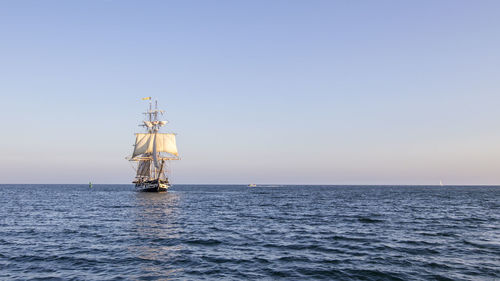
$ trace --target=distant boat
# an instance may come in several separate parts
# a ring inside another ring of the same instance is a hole
[[[440,181],[440,186],[443,186],[443,184],[441,180]]]
[[[248,187],[257,187],[257,185],[255,184],[249,184]]]
[[[152,107],[151,97],[143,98],[143,100],[150,100],[149,109],[145,114],[146,118],[140,126],[145,127],[146,133],[136,133],[136,139],[132,156],[128,158],[131,161],[138,162],[134,183],[136,188],[141,191],[154,192],[165,192],[171,185],[168,178],[166,165],[168,160],[180,160],[176,144],[176,135],[173,133],[159,133],[161,127],[166,125],[168,121],[159,120],[160,115],[163,115],[165,111],[158,109],[157,101],[155,101],[155,108]]]

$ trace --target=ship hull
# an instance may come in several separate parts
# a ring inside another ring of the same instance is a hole
[[[163,181],[159,181],[155,180],[154,181],[140,182],[135,182],[135,186],[137,190],[137,191],[144,192],[166,192],[170,186],[169,184]]]
[[[141,192],[167,192],[168,188],[154,187],[138,187],[138,191]]]

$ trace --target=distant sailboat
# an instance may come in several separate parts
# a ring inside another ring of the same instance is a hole
[[[442,180],[440,180],[440,186],[443,186]]]

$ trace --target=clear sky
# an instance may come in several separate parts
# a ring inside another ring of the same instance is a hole
[[[419,184],[493,184],[500,184],[500,1],[421,1],[267,1],[0,1],[0,115],[2,134],[0,142],[0,183],[130,183],[135,173],[124,157],[131,154],[134,136],[146,105],[140,98],[153,95],[167,112],[171,130],[178,133],[177,140],[182,160],[173,164],[173,183]]]

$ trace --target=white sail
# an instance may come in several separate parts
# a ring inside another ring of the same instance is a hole
[[[151,153],[152,151],[151,134],[143,133],[137,133],[136,136],[136,140],[134,148],[134,151],[132,155],[132,158],[145,153]]]
[[[153,153],[153,149],[157,152],[164,152],[172,154],[178,156],[177,146],[176,145],[175,134],[169,133],[160,133],[154,134],[144,133],[137,133],[134,151],[132,155],[132,158],[145,153]],[[155,140],[155,136],[156,134],[156,142]]]
[[[176,156],[178,156],[178,152],[176,144],[175,134],[170,133],[166,133],[162,134],[158,133],[157,135],[157,139],[156,144],[158,153],[159,152],[164,152],[172,154]]]

